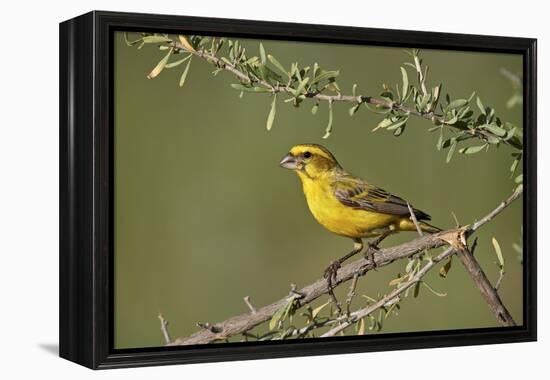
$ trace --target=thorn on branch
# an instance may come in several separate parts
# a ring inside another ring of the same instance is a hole
[[[248,296],[243,297],[244,301],[248,307],[252,314],[256,314],[257,312],[256,308],[253,306],[250,300],[250,297]]]

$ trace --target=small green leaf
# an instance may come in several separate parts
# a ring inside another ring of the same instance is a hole
[[[413,295],[414,298],[417,298],[418,296],[419,295],[421,282],[419,281],[420,282],[416,282],[414,286]]]
[[[172,42],[172,39],[166,37],[160,36],[145,36],[141,39],[145,43],[157,43]]]
[[[452,140],[451,139],[451,143],[446,159],[446,163],[449,163],[451,160],[453,156],[458,143],[457,143],[456,139]]]
[[[265,50],[262,43],[260,43],[259,47],[260,57],[261,63],[265,65],[266,63],[266,55]]]
[[[314,84],[326,79],[333,78],[337,77],[339,75],[339,71],[327,71],[321,70],[321,73],[311,81],[311,84]]]
[[[438,292],[432,288],[429,284],[423,281],[419,282],[423,285],[431,292],[435,295],[439,297],[445,297],[448,295],[445,293]]]
[[[317,112],[319,108],[319,103],[315,103],[312,108],[311,111],[311,112],[314,116]]]
[[[298,96],[296,95],[302,94],[306,86],[309,81],[310,78],[308,76],[301,81],[295,91],[295,95]]]
[[[495,135],[501,137],[502,137],[506,136],[507,132],[505,129],[494,124],[486,124],[481,127],[489,131]]]
[[[276,102],[277,96],[278,95],[274,94],[267,120],[266,125],[266,127],[268,131],[272,128],[276,112]]]
[[[349,112],[348,110],[350,116],[352,116],[356,113],[359,108],[361,104],[362,103],[359,103],[355,105],[349,109]]]
[[[179,85],[181,88],[184,84],[189,71],[190,66],[192,59],[189,59],[185,68],[180,78]]]
[[[379,129],[381,129],[385,128],[393,123],[392,119],[386,118],[384,119],[378,123],[378,125],[371,131],[373,132]]]
[[[251,92],[260,93],[264,93],[271,92],[271,89],[264,87],[250,87],[240,84],[231,84],[231,88],[232,87],[240,91]]]
[[[180,65],[190,59],[192,56],[190,53],[189,55],[182,59],[174,62],[168,63],[165,66],[166,69],[168,69],[176,67]]]
[[[272,330],[276,329],[281,321],[285,318],[288,313],[289,306],[291,302],[287,302],[274,313],[269,323],[269,329]]]
[[[408,94],[409,85],[408,76],[405,68],[404,67],[400,67],[402,75],[402,81],[403,85],[402,86],[402,99],[406,99]]]
[[[517,129],[516,125],[509,130],[507,132],[506,136],[504,138],[505,142],[513,137],[514,137],[515,133]]]
[[[485,145],[475,146],[470,146],[463,148],[462,148],[458,151],[462,154],[474,154],[479,152],[483,150],[487,145],[488,144],[483,144]]]
[[[312,315],[312,319],[315,319],[316,317],[322,309],[331,303],[331,301],[330,300],[325,303],[321,305],[314,309],[313,308]]]
[[[445,264],[440,268],[439,275],[444,278],[446,278],[451,268],[452,264],[452,255]]]
[[[478,95],[477,100],[477,105],[480,110],[480,112],[484,115],[486,115],[486,110],[481,100]]]
[[[394,122],[385,128],[388,130],[394,130],[404,125],[408,120],[408,116],[405,117],[401,119],[398,119]]]
[[[494,236],[492,239],[492,243],[495,250],[496,255],[499,263],[500,268],[502,268],[504,265],[504,259],[502,253],[501,248],[496,238]]]
[[[464,106],[468,104],[468,100],[466,99],[457,99],[450,102],[451,103],[447,106],[447,110],[451,110],[459,108]]]
[[[290,78],[290,75],[280,62],[273,56],[270,54],[268,54],[267,57],[269,60],[281,73],[289,78]]]
[[[330,135],[332,131],[333,116],[332,103],[333,102],[329,101],[329,114],[328,123],[325,132],[325,136],[324,134],[323,139],[327,139]]]
[[[124,32],[124,39],[127,46],[131,46],[144,42],[142,41],[143,39],[141,38],[137,39],[133,41],[130,41],[128,37],[129,36],[128,32]]]
[[[514,181],[516,182],[514,183],[521,184],[523,183],[523,174],[521,174],[517,176]]]
[[[442,149],[443,145],[443,131],[441,127],[440,129],[440,133],[436,146],[437,150],[440,151]]]
[[[160,73],[164,68],[173,52],[173,48],[172,47],[162,60],[158,62],[158,63],[153,69],[147,76],[148,79],[152,79],[159,75]]]

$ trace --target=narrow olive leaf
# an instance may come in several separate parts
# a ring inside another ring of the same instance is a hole
[[[325,79],[334,78],[338,76],[339,75],[339,71],[327,71],[321,70],[321,73],[310,82],[313,84],[317,83]]]
[[[448,110],[451,110],[462,107],[468,104],[468,100],[466,99],[456,99],[449,103],[449,104],[447,107]]]
[[[349,112],[348,110],[350,116],[353,116],[358,110],[361,104],[362,103],[359,103],[355,105],[349,109]]]
[[[306,86],[309,81],[310,78],[308,76],[301,81],[295,91],[296,96],[302,93],[304,90]]]
[[[513,175],[517,169],[518,165],[520,161],[520,159],[518,156],[513,162],[510,168],[512,175],[513,177]]]
[[[417,282],[414,286],[413,295],[414,298],[417,298],[419,294],[420,290],[420,286],[421,282]]]
[[[521,174],[517,176],[514,181],[516,182],[514,183],[521,184],[523,183],[523,174]]]
[[[286,303],[274,313],[269,323],[269,330],[273,330],[277,328],[280,322],[284,317],[287,313],[288,305],[289,307],[288,303]]]
[[[502,137],[506,136],[507,132],[505,129],[494,124],[486,124],[482,126],[483,128],[500,137]]]
[[[379,124],[371,131],[373,132],[377,131],[376,130],[385,128],[393,123],[392,119],[386,118],[379,122]]]
[[[160,36],[145,36],[140,40],[145,43],[157,43],[172,42],[172,39],[166,37]]]
[[[437,150],[440,151],[442,149],[443,145],[443,131],[441,127],[440,129],[440,133],[436,146]]]
[[[356,94],[357,84],[353,84],[352,89],[352,94],[355,98]]]
[[[180,60],[169,63],[166,64],[165,67],[167,69],[173,68],[178,66],[190,59],[193,56],[190,54],[184,58]]]
[[[142,37],[133,41],[131,41],[129,40],[129,36],[128,32],[124,32],[124,39],[127,46],[132,46],[139,43],[143,41]]]
[[[316,317],[322,309],[331,303],[331,301],[330,300],[325,303],[321,305],[314,309],[313,308],[312,315],[312,319],[315,319]]]
[[[189,59],[185,68],[180,78],[179,85],[181,87],[183,87],[184,84],[189,71],[190,66],[192,59]]]
[[[248,87],[241,84],[231,84],[231,87],[241,91],[247,92],[264,93],[271,92],[272,90],[265,87]]]
[[[161,59],[153,69],[147,76],[148,79],[152,79],[159,75],[162,70],[163,70],[173,52],[173,49],[170,49],[163,59]]]
[[[314,116],[317,112],[319,108],[319,103],[315,103],[312,108],[311,111],[311,112]]]
[[[457,142],[456,140],[452,140],[448,153],[446,159],[446,163],[449,163],[451,160],[457,146]]]
[[[499,263],[499,267],[502,268],[504,267],[504,259],[502,253],[501,248],[496,238],[494,236],[492,239],[492,243],[495,250],[496,255]]]
[[[405,124],[408,120],[408,116],[401,119],[399,119],[390,125],[385,128],[388,130],[395,130],[399,128]]]
[[[267,120],[266,124],[266,128],[268,131],[272,128],[276,112],[276,102],[277,96],[278,95],[274,94]]]
[[[452,255],[445,264],[440,268],[439,275],[444,278],[446,278],[451,268],[452,264]]]
[[[260,43],[259,48],[260,55],[260,59],[262,64],[266,64],[266,55],[265,50],[262,43]]]
[[[284,67],[275,57],[270,54],[268,54],[267,57],[269,60],[281,73],[289,78],[290,78],[290,74],[289,73]]]
[[[517,129],[516,125],[509,130],[507,132],[506,136],[504,138],[505,142],[513,137],[514,137],[515,133]]]
[[[442,293],[435,290],[427,283],[423,281],[419,282],[423,285],[431,292],[435,295],[439,297],[446,297],[447,295],[447,293]]]
[[[483,144],[485,145],[475,146],[471,146],[463,148],[462,148],[458,151],[462,154],[474,154],[479,152],[483,150],[487,145],[488,144]]]
[[[329,101],[329,112],[328,123],[325,132],[325,136],[324,134],[323,139],[327,139],[331,134],[332,132],[333,114],[332,105],[332,101]]]
[[[359,323],[359,328],[357,334],[360,335],[364,335],[365,333],[365,323],[364,318],[362,318]]]
[[[190,52],[195,53],[197,52],[189,42],[185,36],[181,35],[178,36],[178,37],[181,44],[184,48]]]
[[[408,94],[409,85],[408,76],[405,68],[404,67],[400,67],[402,75],[402,80],[403,84],[402,89],[402,99],[406,99],[406,98]]]
[[[478,95],[476,102],[477,102],[478,109],[479,108],[481,113],[484,115],[486,115],[486,111],[484,106],[481,100]]]

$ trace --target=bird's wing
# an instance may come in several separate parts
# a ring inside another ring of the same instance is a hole
[[[350,175],[344,175],[333,183],[333,191],[336,198],[343,204],[349,207],[388,214],[405,216],[410,214],[406,201],[401,198],[373,185],[367,183]],[[418,220],[430,220],[430,216],[422,211],[413,208],[413,212]]]

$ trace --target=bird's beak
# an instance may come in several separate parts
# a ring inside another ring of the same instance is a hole
[[[285,155],[280,162],[280,166],[287,169],[292,170],[300,169],[299,168],[299,161],[294,156],[289,153],[290,154]]]

